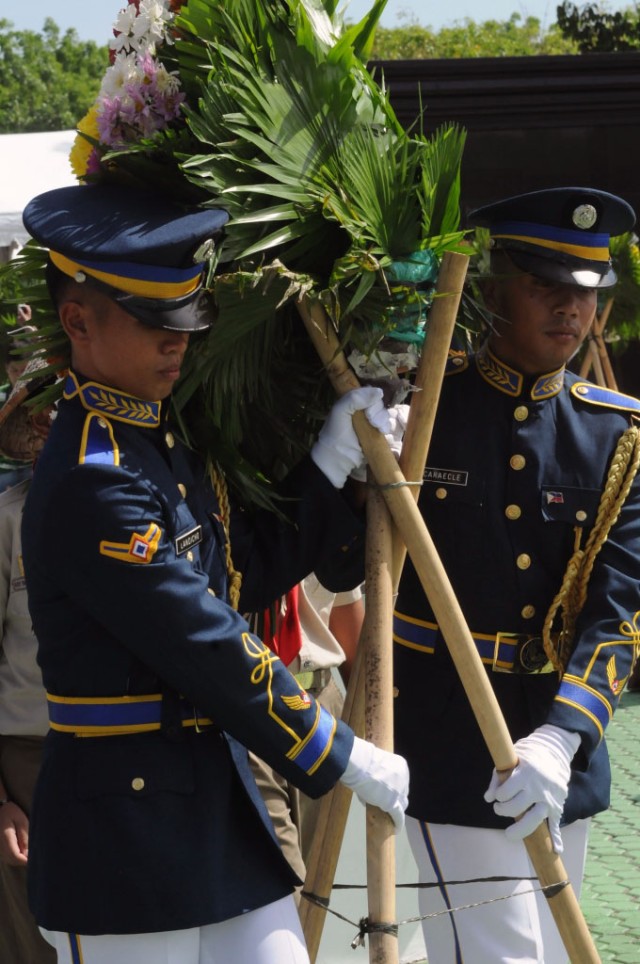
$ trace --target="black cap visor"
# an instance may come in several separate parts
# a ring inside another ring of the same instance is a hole
[[[554,251],[549,255],[534,253],[523,246],[497,244],[495,250],[503,250],[517,267],[524,272],[555,282],[568,284],[586,288],[608,288],[616,284],[617,276],[610,262],[592,261],[576,258]]]
[[[173,331],[194,332],[206,330],[214,323],[216,311],[214,300],[207,290],[201,289],[181,299],[154,299],[135,296],[112,289],[110,296],[126,311],[143,324],[153,328]]]

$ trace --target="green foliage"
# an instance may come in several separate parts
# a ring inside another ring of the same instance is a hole
[[[80,41],[75,30],[67,30],[62,37],[58,27],[51,18],[47,18],[41,34],[30,31],[14,31],[9,20],[0,20],[0,133],[13,133],[63,130],[73,128],[95,98],[108,60],[107,48],[90,41]]]
[[[610,247],[613,262],[618,278],[616,286],[610,293],[614,299],[608,321],[607,328],[608,334],[613,335],[624,345],[630,341],[640,339],[640,253],[637,236],[633,232],[611,239]]]
[[[587,4],[580,7],[566,0],[557,9],[558,26],[563,36],[576,43],[580,53],[628,51],[640,48],[640,3],[620,11],[610,12],[605,5],[595,4]]]
[[[435,32],[430,28],[413,22],[396,29],[378,28],[372,51],[372,58],[381,60],[412,59],[461,58],[574,54],[578,52],[578,45],[573,39],[563,36],[556,24],[544,30],[536,17],[523,18],[515,12],[507,21],[490,20],[477,22],[468,18]]]

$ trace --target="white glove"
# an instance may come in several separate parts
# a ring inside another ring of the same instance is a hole
[[[363,804],[376,806],[390,815],[395,825],[396,834],[404,827],[404,812],[408,804],[409,774],[408,766],[404,758],[396,754],[379,748],[372,743],[356,737],[347,767],[341,778],[341,782],[356,793],[357,797]]]
[[[349,474],[364,462],[364,458],[361,447],[352,424],[352,416],[356,411],[363,410],[370,424],[384,433],[390,432],[390,418],[384,406],[382,388],[364,385],[347,393],[335,403],[328,416],[310,453],[312,459],[317,466],[336,488],[342,488]]]
[[[559,824],[568,792],[568,787],[571,774],[571,762],[580,744],[580,735],[549,724],[544,724],[527,737],[517,741],[514,748],[519,762],[506,780],[501,784],[495,770],[489,787],[483,798],[489,803],[494,803],[494,813],[506,817],[522,817],[504,831],[510,840],[521,840],[533,832],[547,818],[554,849],[559,855],[563,850]]]

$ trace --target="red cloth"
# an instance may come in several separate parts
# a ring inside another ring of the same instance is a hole
[[[296,586],[286,594],[275,607],[265,610],[264,617],[264,633],[263,640],[280,658],[287,667],[301,651],[302,639],[298,608],[298,586]],[[271,622],[275,610],[275,627],[272,631]]]

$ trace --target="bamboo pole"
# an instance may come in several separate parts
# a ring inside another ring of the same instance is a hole
[[[326,909],[331,893],[350,806],[352,791],[339,782],[320,801],[314,837],[307,859],[307,869],[303,891],[319,900],[321,905],[303,898],[300,907],[300,918],[311,963],[316,961],[326,917]],[[365,624],[350,676],[346,694],[342,717],[360,737],[364,735],[364,666]]]
[[[383,436],[369,424],[363,412],[357,412],[352,419],[366,458],[384,497],[395,523],[403,537],[417,574],[428,597],[497,770],[507,773],[518,763],[514,748],[498,703],[458,603],[424,522],[400,469]],[[562,885],[546,895],[549,906],[572,964],[600,964],[600,959],[559,856],[554,854],[547,825],[543,824],[524,841],[536,873],[541,882]],[[358,385],[355,375],[349,368],[340,349],[336,333],[320,304],[302,300],[300,311],[310,336],[337,392],[342,394]]]
[[[373,633],[368,640],[365,683],[366,700],[365,723],[367,738],[384,749],[393,750],[393,598],[398,586],[406,553],[405,543],[394,526],[383,498],[377,490],[368,496],[367,540],[372,544],[369,551],[370,569],[366,578],[368,607],[374,605]],[[430,312],[426,339],[417,369],[399,466],[410,480],[422,480],[443,379],[469,260],[468,256],[447,251],[443,258],[438,277],[436,296]],[[376,925],[385,925],[395,921],[396,860],[395,837],[390,818],[375,808],[367,807],[367,877],[370,925],[375,926],[370,935],[370,964],[396,964],[399,958],[397,929],[394,933],[375,929]],[[417,484],[412,490],[416,502],[421,488]]]
[[[604,332],[613,304],[614,299],[609,297],[600,316],[595,318],[592,329],[587,341],[587,349],[579,373],[581,378],[587,378],[592,367],[594,371],[594,379],[597,384],[617,391],[618,387],[604,337]]]
[[[413,394],[400,464],[408,464],[409,478],[422,478],[441,385],[469,259],[464,255],[446,252],[439,271],[435,300],[430,312],[426,339],[414,382],[417,391]],[[352,794],[340,783],[321,800],[315,837],[308,857],[305,891],[328,903],[334,879]],[[364,655],[370,643],[371,622],[365,622],[347,691],[343,717],[359,736],[363,733],[365,696],[364,671]],[[304,900],[301,905],[300,914],[310,959],[314,962],[318,953],[326,912],[321,905]],[[393,532],[392,590],[397,589],[404,558],[404,543]],[[331,379],[340,395],[340,372],[335,370]],[[379,824],[370,823],[367,836],[375,838]],[[395,865],[385,871],[386,879],[392,876],[395,884]],[[389,622],[387,629],[391,646],[391,626]]]
[[[365,572],[367,636],[365,646],[365,737],[379,747],[392,752],[394,744],[393,725],[392,624],[393,607],[392,562],[392,523],[386,504],[378,491],[372,489],[367,498],[367,563]],[[372,929],[369,934],[369,959],[372,964],[398,964],[399,956],[396,917],[395,830],[391,817],[377,807],[366,806],[368,919]]]

